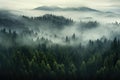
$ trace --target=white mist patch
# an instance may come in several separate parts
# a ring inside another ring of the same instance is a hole
[[[112,24],[105,24],[99,23],[101,24],[94,28],[84,29],[81,28],[79,30],[78,27],[82,27],[81,25],[79,26],[77,25],[78,23],[75,24],[70,26],[65,26],[65,28],[61,30],[57,30],[52,32],[51,30],[44,30],[37,32],[37,35],[35,36],[33,36],[33,40],[36,41],[38,40],[36,39],[40,39],[43,38],[50,41],[55,44],[65,45],[66,43],[66,38],[67,36],[70,41],[70,43],[68,44],[74,45],[82,43],[83,45],[88,43],[90,39],[91,40],[93,41],[99,39],[100,39],[104,37],[107,39],[111,40],[115,38],[116,37],[120,36],[120,32],[119,34],[120,29],[120,25]],[[73,35],[75,35],[75,40],[72,39]]]
[[[66,26],[61,32],[61,33],[64,37],[69,36],[73,36],[71,35],[76,34],[76,36],[79,36],[80,32],[78,30],[77,32],[77,27],[75,23],[73,26]]]

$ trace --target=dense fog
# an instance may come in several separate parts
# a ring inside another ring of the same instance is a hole
[[[87,44],[89,40],[106,39],[112,40],[116,37],[119,38],[120,34],[119,32],[120,28],[119,18],[118,18],[120,15],[110,12],[94,11],[75,11],[77,10],[71,11],[60,11],[36,10],[32,9],[34,10],[19,11],[1,10],[0,13],[0,26],[1,32],[2,34],[0,35],[1,39],[0,43],[2,44],[3,42],[7,38],[9,39],[10,35],[9,37],[10,33],[12,35],[16,34],[15,42],[29,45],[32,44],[37,44],[43,41],[40,41],[43,39],[49,43],[49,44],[53,44],[68,45],[74,45],[82,43],[83,45]],[[12,43],[8,43],[10,42],[9,40],[7,44],[6,42],[6,45],[10,45]]]

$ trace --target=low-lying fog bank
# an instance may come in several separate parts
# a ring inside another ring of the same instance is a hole
[[[109,14],[98,15],[101,13],[83,12],[75,12],[77,11],[69,12],[70,11],[62,12],[56,12],[40,11],[36,11],[34,10],[30,11],[26,11],[22,13],[18,11],[13,11],[1,10],[0,13],[0,44],[1,44],[7,40],[6,46],[11,45],[13,41],[19,44],[28,45],[35,45],[41,43],[55,44],[66,45],[76,45],[82,43],[83,45],[87,44],[90,40],[105,39],[112,40],[116,37],[119,38],[120,36],[120,32],[119,34],[120,29],[120,25],[118,17],[112,16],[109,17],[104,15],[108,15]]]

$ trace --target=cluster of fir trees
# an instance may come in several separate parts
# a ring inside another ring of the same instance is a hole
[[[51,80],[49,79],[56,80],[88,80],[90,79],[95,80],[93,79],[100,80],[119,80],[120,78],[120,53],[119,55],[120,49],[120,42],[119,40],[115,38],[113,41],[106,40],[102,41],[103,40],[90,41],[88,45],[86,46],[79,45],[77,46],[61,46],[59,45],[47,46],[47,44],[40,44],[40,45],[35,47],[25,46],[14,45],[14,46],[6,48],[2,46],[0,46],[0,76],[1,78],[12,79],[36,79]]]

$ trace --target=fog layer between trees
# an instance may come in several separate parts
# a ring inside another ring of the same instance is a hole
[[[18,79],[29,80],[39,80],[37,79],[46,80],[119,80],[120,72],[120,39],[119,41],[120,35],[120,23],[115,21],[116,22],[110,23],[103,23],[95,20],[85,21],[75,21],[74,19],[70,18],[66,18],[65,16],[61,16],[50,14],[46,14],[42,16],[36,16],[38,17],[21,15],[14,14],[10,11],[3,10],[1,11],[0,12],[0,78],[11,80],[10,79],[20,80]]]
[[[1,38],[0,42],[2,45],[3,41],[8,40],[4,45],[9,46],[13,45],[12,44],[11,42],[13,38],[10,36],[14,36],[15,39],[14,42],[18,44],[25,45],[29,45],[33,44],[35,45],[43,42],[46,41],[50,44],[70,45],[74,45],[79,44],[86,45],[89,41],[90,40],[105,39],[113,40],[115,37],[119,38],[120,34],[119,35],[120,25],[118,22],[110,23],[103,23],[96,21],[74,21],[74,19],[68,18],[66,18],[62,16],[58,16],[50,14],[46,14],[42,16],[34,17],[34,15],[31,17],[26,16],[22,15],[23,16],[13,14],[10,11],[2,10],[0,12],[0,22]],[[10,39],[11,37],[12,39]]]

